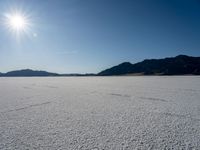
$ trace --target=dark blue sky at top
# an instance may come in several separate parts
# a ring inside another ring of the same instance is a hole
[[[161,58],[183,54],[195,56],[200,56],[200,0],[0,0],[0,71],[4,72],[17,69],[28,68],[64,73],[75,73],[98,72],[104,69],[128,60],[133,63],[140,61],[147,58]],[[5,26],[3,17],[5,13],[8,13],[13,10],[18,10],[28,16],[32,25],[26,34],[22,33],[18,40]]]

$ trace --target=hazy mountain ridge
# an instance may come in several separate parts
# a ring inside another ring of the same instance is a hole
[[[102,76],[117,75],[135,74],[152,75],[184,75],[189,74],[196,75],[200,75],[200,57],[195,57],[183,55],[179,55],[175,57],[166,58],[162,59],[147,59],[141,62],[135,63],[136,64],[132,64],[129,62],[125,62],[116,66],[110,68],[100,72],[100,73],[97,74]]]
[[[39,70],[24,69],[20,70],[10,71],[6,73],[0,73],[0,77],[32,77],[37,76],[35,77],[39,76],[43,77],[48,76],[92,76],[96,74],[80,74],[76,73],[68,74],[61,74],[49,72],[40,70]]]
[[[57,76],[60,74],[48,72],[46,71],[42,71],[27,69],[22,69],[24,70],[20,70],[10,71],[6,73],[0,73],[0,76],[12,77],[13,76]]]
[[[61,74],[38,70],[25,69],[21,70],[12,71],[5,73],[1,73],[0,71],[0,77],[24,77],[45,76],[102,76],[123,75],[185,75],[189,74],[194,75],[200,75],[200,57],[195,57],[184,55],[177,55],[179,56],[160,59],[146,59],[140,62],[133,64],[129,62],[124,62],[118,65],[105,70],[100,72],[100,73],[95,74],[89,73],[91,74],[80,74],[76,73],[66,74]]]

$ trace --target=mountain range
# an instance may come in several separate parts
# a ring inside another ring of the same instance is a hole
[[[162,59],[147,59],[141,62],[135,63],[136,64],[132,64],[129,62],[125,62],[113,67],[100,72],[100,73],[97,74],[101,76],[120,75],[185,75],[189,74],[194,75],[200,75],[200,57],[195,57],[183,55],[179,55],[175,57],[166,58]]]
[[[184,55],[177,55],[179,56],[160,59],[146,59],[140,62],[133,64],[129,62],[124,62],[118,65],[102,71],[96,74],[63,74],[53,73],[45,71],[39,71],[35,70],[27,69],[12,71],[5,73],[0,73],[0,77],[20,77],[20,76],[24,77],[45,76],[103,76],[124,75],[200,75],[200,57],[195,57]]]

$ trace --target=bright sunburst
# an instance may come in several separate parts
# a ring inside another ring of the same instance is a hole
[[[9,19],[9,23],[10,27],[14,30],[24,30],[26,27],[26,23],[27,25],[26,19],[22,16],[18,14],[13,14],[15,15],[11,15],[8,19]]]
[[[6,14],[5,17],[5,24],[6,26],[9,30],[10,31],[14,34],[18,36],[21,34],[29,32],[27,31],[30,30],[30,21],[28,17],[26,15],[19,12],[15,12],[15,13]]]

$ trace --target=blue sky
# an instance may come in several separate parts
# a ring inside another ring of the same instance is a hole
[[[140,61],[147,58],[160,58],[182,54],[196,56],[200,56],[200,1],[196,0],[0,0],[0,72],[4,72],[12,70],[29,68],[34,69],[62,73],[96,73],[102,70],[125,61],[129,61],[133,63]],[[25,33],[21,33],[18,39],[9,31],[4,22],[5,14],[12,12],[13,9],[24,14],[28,17],[31,24],[29,30]]]

